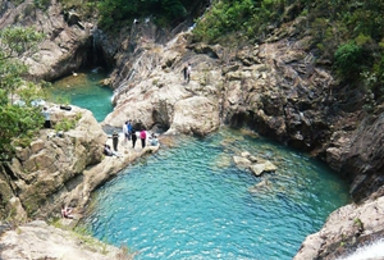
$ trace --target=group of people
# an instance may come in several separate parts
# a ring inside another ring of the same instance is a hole
[[[123,125],[122,129],[124,137],[124,141],[126,145],[129,141],[132,141],[132,148],[135,148],[137,140],[140,139],[142,148],[145,148],[147,139],[148,139],[149,143],[149,145],[153,146],[157,146],[159,143],[157,137],[155,133],[153,133],[149,135],[144,127],[139,131],[136,131],[133,125],[131,120],[127,120]],[[111,137],[112,137],[113,151],[111,148],[108,144],[105,144],[104,149],[104,154],[110,156],[117,156],[119,157],[118,151],[119,135],[117,131],[114,131]]]

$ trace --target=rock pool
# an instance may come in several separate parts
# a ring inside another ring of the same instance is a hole
[[[138,251],[137,259],[291,259],[296,253],[306,236],[319,230],[327,217],[332,211],[349,202],[347,185],[324,165],[305,155],[243,131],[224,129],[203,139],[188,137],[177,138],[172,145],[162,147],[158,153],[141,160],[123,170],[119,175],[95,192],[88,214],[84,222],[92,234],[101,240],[118,246],[126,246],[133,251]],[[240,169],[235,166],[232,157],[244,151],[248,151],[253,154],[272,161],[279,168],[276,172],[257,177],[247,170]]]
[[[111,99],[113,92],[110,88],[100,85],[100,81],[106,77],[106,74],[101,71],[94,70],[84,73],[78,73],[73,76],[66,77],[55,82],[49,91],[56,103],[69,103],[92,111],[97,121],[100,122],[113,110]]]

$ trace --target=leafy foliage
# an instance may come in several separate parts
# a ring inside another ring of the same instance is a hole
[[[40,128],[44,121],[43,117],[41,116],[40,109],[35,107],[29,106],[25,106],[25,107],[14,105],[8,102],[6,94],[4,90],[0,90],[0,100],[1,98],[0,110],[0,160],[5,160],[10,159],[14,150],[14,145],[19,145],[26,144],[26,142],[32,138],[35,131]]]
[[[349,42],[351,43],[344,44],[339,47],[335,53],[335,65],[340,74],[346,77],[346,76],[353,77],[355,78],[360,72],[362,64],[361,59],[362,61],[362,48],[353,42]]]
[[[63,118],[62,120],[55,125],[55,129],[58,133],[58,131],[63,131],[65,132],[75,128],[79,119],[77,118],[71,119],[67,118]]]
[[[131,0],[128,5],[125,0],[98,0],[97,5],[100,15],[100,25],[105,28],[110,28],[120,22],[126,20],[132,20],[136,18],[151,16],[155,17],[157,21],[164,25],[176,22],[185,17],[189,8],[194,5],[194,1],[182,0]]]
[[[44,120],[40,112],[40,109],[32,106],[30,101],[42,95],[40,86],[31,82],[28,82],[23,79],[23,74],[27,71],[27,67],[21,63],[18,59],[22,54],[29,54],[33,52],[37,42],[45,37],[32,28],[10,27],[0,31],[0,126],[0,160],[7,160],[11,159],[14,152],[14,146],[19,145],[27,145],[35,132],[41,127]],[[20,98],[24,101],[23,105],[14,105],[14,98]]]
[[[296,38],[311,37],[308,47],[316,57],[318,62],[324,64],[334,63],[333,67],[344,84],[349,85],[360,86],[368,94],[372,93],[375,100],[384,99],[384,15],[384,1],[378,0],[359,1],[355,0],[348,1],[338,0],[321,0],[315,1],[303,0],[218,0],[213,2],[212,6],[201,19],[197,20],[197,26],[193,32],[194,40],[215,43],[238,45],[244,38],[248,41],[262,41],[268,38],[275,29],[284,30],[280,25],[290,22],[298,18],[294,24],[297,33]]]
[[[270,24],[279,24],[282,19],[282,14],[287,3],[283,0],[264,0],[260,1],[246,0],[236,0],[234,1],[227,0],[223,1],[216,1],[211,8],[202,19],[198,20],[196,29],[194,31],[195,40],[200,41],[215,42],[219,41],[222,37],[224,35],[235,32],[240,32],[250,39],[264,38],[261,36],[267,29]]]

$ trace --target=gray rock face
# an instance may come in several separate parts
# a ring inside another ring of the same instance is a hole
[[[39,46],[39,51],[33,55],[24,57],[24,61],[29,67],[29,74],[34,78],[40,78],[48,81],[71,73],[79,68],[86,63],[88,58],[88,51],[92,45],[91,38],[93,24],[80,21],[80,18],[74,14],[68,14],[67,20],[60,4],[54,0],[45,11],[35,8],[32,0],[27,0],[15,7],[8,1],[4,1],[4,6],[3,15],[0,15],[0,29],[13,25],[32,26],[38,31],[46,34],[46,39]]]
[[[77,121],[77,126],[68,132],[64,132],[61,137],[57,136],[54,129],[45,129],[40,131],[40,136],[33,140],[29,146],[25,148],[18,148],[16,156],[10,164],[4,166],[0,173],[0,183],[5,187],[0,192],[3,198],[7,198],[5,208],[5,212],[2,212],[2,217],[7,212],[20,220],[27,220],[26,216],[47,215],[51,213],[52,209],[56,207],[60,208],[60,204],[63,200],[63,196],[72,190],[74,185],[82,180],[84,176],[83,170],[102,161],[103,155],[103,146],[107,138],[90,111],[73,107],[72,111],[64,111],[55,106],[51,108],[51,120],[54,124],[61,121],[73,119]]]
[[[292,146],[318,155],[334,169],[342,173],[354,183],[351,190],[354,199],[361,200],[379,188],[383,183],[382,179],[384,155],[380,147],[383,137],[379,134],[383,124],[376,120],[364,120],[364,115],[341,110],[336,111],[332,107],[339,102],[331,93],[335,82],[329,71],[316,67],[315,58],[306,47],[310,39],[302,39],[295,42],[282,37],[261,45],[247,46],[234,50],[217,45],[211,46],[199,43],[190,44],[188,33],[180,34],[168,42],[158,42],[155,36],[142,31],[137,35],[132,60],[118,59],[118,70],[112,74],[116,93],[115,97],[116,109],[103,123],[107,125],[119,126],[125,118],[139,119],[149,128],[159,126],[170,133],[176,132],[188,134],[206,134],[217,128],[221,122],[238,127],[247,126],[266,136],[271,137]],[[215,114],[219,114],[219,122],[215,117],[205,116],[203,109],[198,110],[196,106],[191,106],[192,100],[202,100],[206,97]],[[193,65],[191,81],[187,84],[183,80],[181,73],[183,66],[188,63]],[[199,117],[204,120],[199,120],[202,131],[191,130],[197,127],[195,119]],[[357,128],[355,123],[362,120],[364,124]],[[295,30],[284,29],[290,34]],[[371,140],[378,140],[374,144]]]
[[[308,236],[302,245],[297,255],[295,256],[294,260],[309,259],[335,259],[352,251],[360,244],[372,240],[373,241],[381,236],[383,232],[384,220],[382,217],[384,210],[384,197],[377,198],[373,198],[360,205],[351,204],[343,207],[337,210],[330,215],[322,229],[317,233]]]

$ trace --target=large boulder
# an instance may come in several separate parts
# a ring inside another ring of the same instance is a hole
[[[176,103],[174,110],[175,110],[173,120],[171,127],[167,133],[175,133],[175,132],[187,134],[193,134],[201,136],[204,136],[218,129],[220,123],[218,106],[212,101],[205,97],[195,96],[190,98],[182,100]]]
[[[16,155],[9,164],[4,164],[0,173],[0,185],[4,186],[0,191],[1,196],[4,200],[5,204],[4,208],[5,212],[0,209],[1,217],[6,217],[7,211],[11,214],[8,217],[23,218],[28,214],[29,217],[39,215],[45,216],[50,214],[52,209],[58,206],[62,201],[61,195],[66,193],[73,189],[72,184],[77,182],[83,178],[83,171],[90,166],[99,163],[103,158],[103,146],[106,141],[107,137],[98,123],[90,111],[74,107],[69,111],[63,110],[56,106],[51,107],[51,120],[53,124],[67,120],[68,121],[73,120],[75,127],[67,132],[57,132],[53,129],[44,129],[40,131],[40,135],[33,140],[28,147],[22,148],[18,146]],[[23,213],[21,209],[25,209]]]

